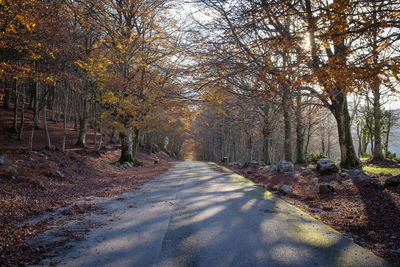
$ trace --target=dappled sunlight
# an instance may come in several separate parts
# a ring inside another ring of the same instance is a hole
[[[241,211],[248,211],[252,208],[253,208],[257,201],[254,199],[252,199],[248,201],[241,207]]]
[[[283,264],[290,266],[296,266],[305,264],[305,263],[310,261],[311,260],[313,256],[308,249],[304,248],[299,248],[299,247],[295,245],[285,244],[279,245],[279,244],[275,246],[269,251],[271,258]]]
[[[292,222],[291,225],[295,227],[288,230],[289,237],[293,237],[297,239],[298,241],[307,243],[308,244],[317,247],[326,247],[333,246],[337,240],[330,238],[332,237],[328,238],[323,234],[317,230],[309,224]]]
[[[191,223],[203,221],[212,217],[224,210],[226,208],[223,206],[212,206],[214,207],[210,207],[202,211],[201,211],[191,218]]]
[[[211,266],[248,266],[255,265],[286,266],[301,266],[351,263],[349,256],[357,254],[357,262],[377,261],[375,258],[361,257],[365,252],[351,242],[314,219],[261,188],[254,186],[241,176],[211,171],[207,164],[199,162],[180,162],[161,179],[145,185],[140,192],[124,194],[120,200],[107,200],[102,205],[111,209],[112,213],[105,218],[108,223],[105,227],[94,231],[88,240],[78,244],[77,250],[70,252],[67,257],[69,266],[84,265],[88,266],[101,265],[126,266],[188,266],[192,265]],[[76,255],[86,255],[76,259]]]

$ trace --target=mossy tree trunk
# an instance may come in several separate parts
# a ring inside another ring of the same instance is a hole
[[[121,154],[120,158],[117,162],[123,163],[128,162],[132,163],[137,166],[141,165],[141,163],[137,161],[136,156],[139,136],[139,132],[135,126],[134,131],[135,136],[132,140],[132,133],[131,129],[128,129],[120,134],[121,148]]]
[[[136,158],[138,146],[139,146],[140,131],[139,128],[135,127],[134,128],[133,133],[134,131],[133,146],[132,154],[133,156],[135,165],[142,165]]]
[[[335,100],[332,104],[333,113],[335,118],[337,122],[339,142],[341,154],[341,161],[340,166],[344,168],[356,168],[360,167],[360,162],[357,156],[354,148],[353,143],[351,132],[350,118],[348,108],[346,96],[342,94],[338,94]]]

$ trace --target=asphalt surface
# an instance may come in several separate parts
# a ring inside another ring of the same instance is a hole
[[[84,240],[71,242],[59,255],[53,255],[51,262],[64,266],[387,266],[384,261],[362,248],[332,229],[271,194],[257,187],[253,183],[234,173],[222,173],[214,171],[209,164],[202,162],[179,162],[161,178],[145,184],[140,190],[126,193],[121,198],[105,201],[98,204],[108,212],[108,217],[89,218],[90,223],[103,223],[102,227],[96,227],[89,232]]]

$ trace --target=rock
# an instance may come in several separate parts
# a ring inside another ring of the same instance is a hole
[[[395,239],[397,239],[397,236],[393,235],[390,237],[390,238],[394,240]]]
[[[328,183],[320,183],[319,186],[319,192],[320,194],[329,193],[333,193],[335,192],[335,188],[333,186]]]
[[[359,175],[356,176],[355,179],[360,182],[369,182],[371,178],[367,175],[363,173],[360,172]]]
[[[289,185],[284,184],[284,186],[283,184],[280,188],[280,191],[284,193],[289,193],[293,192],[293,188]]]
[[[115,165],[117,168],[121,167],[121,166],[120,162],[116,162]]]
[[[122,166],[124,169],[131,167],[130,166],[128,162],[125,162]]]
[[[367,235],[367,236],[372,237],[376,235],[376,232],[372,230],[368,232]]]
[[[249,161],[251,162],[246,162],[243,167],[246,168],[250,167],[253,168],[258,168],[259,166],[259,164],[254,160]]]
[[[287,162],[289,161],[282,160],[277,166],[277,171],[284,172],[289,172],[294,170],[294,164],[291,162]]]
[[[378,176],[382,176],[386,175],[382,172],[378,174],[380,175]]]
[[[257,165],[262,166],[266,166],[266,163],[263,161],[261,161],[257,163],[259,164]]]
[[[59,170],[57,170],[56,173],[58,175],[62,178],[64,178],[65,177],[63,173]]]
[[[400,175],[396,176],[393,176],[388,178],[385,182],[384,186],[385,188],[388,187],[392,187],[400,185]]]
[[[342,171],[342,172],[339,173],[340,177],[344,178],[348,176],[348,174],[347,173]]]
[[[340,171],[340,167],[333,162],[332,160],[326,159],[320,159],[317,161],[317,165],[316,169],[319,174],[325,174],[336,173]]]
[[[322,214],[324,213],[324,211],[318,208],[314,208],[310,211],[313,213]]]
[[[378,179],[370,179],[369,184],[367,185],[379,188],[382,188],[383,187],[380,183]]]

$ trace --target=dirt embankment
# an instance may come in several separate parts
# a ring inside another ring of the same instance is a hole
[[[391,175],[372,175],[365,177],[367,179],[359,179],[360,175],[359,171],[349,171],[343,178],[340,174],[319,175],[313,167],[305,165],[296,165],[294,172],[283,173],[262,168],[246,168],[231,166],[227,164],[221,164],[242,175],[268,190],[277,194],[282,198],[306,211],[311,215],[336,229],[362,246],[370,249],[377,255],[385,259],[396,266],[400,266],[400,186],[390,187],[385,187],[385,182]],[[319,189],[319,183],[328,183],[334,187],[335,192],[320,194]],[[293,188],[293,192],[284,194],[280,189],[282,185],[288,185]]]
[[[77,200],[90,196],[108,197],[140,187],[144,183],[155,178],[168,169],[173,161],[166,153],[161,151],[150,155],[140,147],[137,159],[143,163],[143,167],[130,168],[124,169],[118,168],[108,163],[118,160],[120,146],[106,142],[99,154],[96,149],[100,138],[97,134],[95,146],[95,137],[92,129],[88,133],[87,140],[88,148],[84,149],[75,147],[77,132],[73,130],[73,125],[69,125],[66,144],[67,152],[62,154],[60,150],[63,131],[62,123],[57,124],[49,120],[49,128],[53,149],[45,151],[45,136],[43,130],[35,130],[33,145],[34,153],[27,153],[29,126],[25,127],[24,141],[18,141],[12,126],[12,112],[1,109],[0,114],[0,155],[6,159],[6,164],[1,166],[0,175],[0,264],[8,266],[30,264],[40,261],[40,253],[49,248],[33,249],[26,241],[53,223],[60,221],[50,217],[35,223],[22,224],[26,219],[51,212],[60,207],[70,207],[63,211],[67,215],[82,215],[86,213],[95,212],[90,205],[73,205]],[[30,123],[31,114],[28,110],[26,122]],[[160,163],[154,164],[154,157],[160,158]]]

